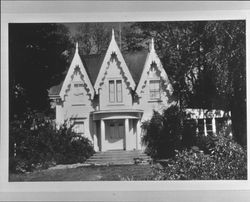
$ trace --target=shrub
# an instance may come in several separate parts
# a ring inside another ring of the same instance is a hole
[[[231,139],[220,136],[215,144],[215,146],[209,155],[201,151],[187,150],[179,151],[174,158],[166,160],[164,164],[164,168],[155,168],[155,174],[153,178],[155,180],[218,180],[247,179],[247,155],[245,150],[238,144]]]
[[[206,154],[210,154],[212,150],[215,146],[215,144],[218,139],[217,137],[209,134],[207,136],[203,135],[201,135],[197,137],[196,136],[195,146],[196,146]]]
[[[12,172],[18,172],[31,171],[38,167],[43,168],[47,168],[52,164],[62,163],[66,164],[71,163],[83,162],[94,153],[93,147],[90,141],[86,138],[78,135],[72,131],[72,127],[67,127],[66,124],[62,125],[59,130],[56,130],[52,122],[40,115],[34,112],[25,114],[21,121],[19,120],[13,121],[10,123],[9,140],[9,170]]]
[[[161,114],[158,112],[154,111],[151,120],[142,123],[142,128],[145,133],[142,139],[143,142],[146,146],[146,153],[150,155],[151,157],[156,158],[165,158],[173,156],[175,154],[174,150],[180,148],[182,128],[180,116],[181,116],[179,108],[176,106],[172,106],[167,109]]]
[[[76,133],[72,131],[72,127],[67,127],[65,123],[59,130],[57,133],[56,141],[54,145],[54,146],[56,153],[56,162],[62,164],[70,164],[79,162],[83,162],[92,155],[93,155],[94,151],[93,146],[89,139],[77,134]]]
[[[182,137],[182,143],[183,147],[187,147],[188,148],[193,146],[196,145],[197,136],[196,135],[196,124],[195,120],[191,120],[189,119],[184,121],[184,125]]]

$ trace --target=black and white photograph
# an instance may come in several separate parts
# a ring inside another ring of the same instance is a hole
[[[229,183],[248,182],[248,171],[247,101],[247,22],[245,18],[218,19],[156,20],[148,18],[144,20],[108,20],[70,20],[8,21],[7,49],[8,60],[7,89],[8,131],[5,137],[7,145],[7,183],[56,183],[114,182],[127,183],[168,182],[175,183],[186,182],[216,182]]]
[[[232,180],[247,179],[246,122],[246,40],[244,20],[228,20],[224,21],[147,22],[87,23],[9,23],[9,89],[10,111],[9,144],[9,181],[82,181],[103,180],[107,181],[122,180]]]

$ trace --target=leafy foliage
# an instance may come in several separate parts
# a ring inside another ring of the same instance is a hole
[[[234,139],[242,145],[246,145],[246,50],[245,20],[231,20],[229,21],[207,21],[163,22],[144,22],[134,23],[130,32],[134,32],[134,39],[131,40],[131,33],[127,37],[134,43],[129,43],[128,50],[140,49],[141,47],[145,47],[146,42],[153,36],[155,39],[155,48],[161,59],[174,89],[174,94],[179,101],[180,108],[190,107],[197,108],[205,108],[209,109],[218,108],[232,111],[232,120]]]
[[[247,179],[247,155],[246,151],[241,146],[231,139],[220,136],[219,140],[216,142],[215,146],[210,154],[205,154],[201,151],[188,150],[178,151],[175,157],[171,159],[166,160],[163,165],[163,168],[159,167],[154,169],[155,171],[153,179],[156,180],[224,180],[243,179]]]
[[[79,162],[83,162],[90,156],[94,153],[93,147],[91,143],[87,138],[80,136],[73,132],[71,127],[67,127],[67,124],[62,125],[58,131],[53,124],[49,119],[44,118],[44,114],[30,113],[26,113],[24,117],[23,121],[18,120],[11,122],[10,127],[10,134],[9,132],[10,142],[9,141],[10,149],[9,155],[10,163],[10,171],[14,172],[25,171],[31,171],[37,167],[45,168],[52,164],[69,164]]]
[[[224,105],[228,106],[232,113],[232,127],[235,140],[242,145],[246,145],[247,134],[246,129],[246,37],[245,33],[246,33],[245,21],[224,21],[222,22],[209,22],[206,27],[207,33],[211,37],[214,46],[212,50],[208,55],[208,61],[216,75],[215,82],[217,89],[218,94],[224,98]]]
[[[105,51],[108,46],[108,42],[109,44],[111,30],[107,30],[109,29],[102,23],[84,23],[78,25],[76,33],[74,36],[74,40],[78,42],[79,42],[79,48],[81,53],[85,55],[94,54],[99,54],[103,51]]]
[[[29,23],[11,23],[9,26],[9,65],[10,101],[10,117],[11,121],[15,116],[23,115],[22,114],[29,109],[33,109],[42,111],[48,109],[49,106],[48,95],[47,91],[50,86],[60,84],[63,74],[66,68],[68,56],[66,52],[72,46],[68,30],[63,24],[41,23],[35,23],[37,24]]]
[[[174,150],[180,148],[182,129],[181,131],[180,111],[178,106],[172,106],[165,110],[162,115],[158,112],[154,111],[151,120],[142,123],[142,128],[144,131],[144,135],[142,140],[146,147],[146,153],[147,153],[154,158],[163,158],[170,157],[174,155]]]

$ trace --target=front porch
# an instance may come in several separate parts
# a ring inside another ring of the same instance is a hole
[[[143,111],[139,110],[127,109],[129,110],[104,110],[96,111],[92,112],[93,118],[93,123],[94,133],[93,137],[94,147],[95,151],[122,150],[142,150],[141,143],[141,118]]]

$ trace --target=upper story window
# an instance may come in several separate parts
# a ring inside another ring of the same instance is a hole
[[[149,83],[149,87],[150,99],[153,100],[160,99],[160,80],[150,80]]]
[[[73,90],[75,95],[79,95],[84,93],[83,92],[84,84],[80,82],[75,82],[73,85]]]
[[[109,80],[109,102],[112,103],[122,103],[123,99],[122,94],[122,81],[120,80]]]
[[[84,86],[83,83],[75,83],[74,86],[75,88],[79,88]]]

